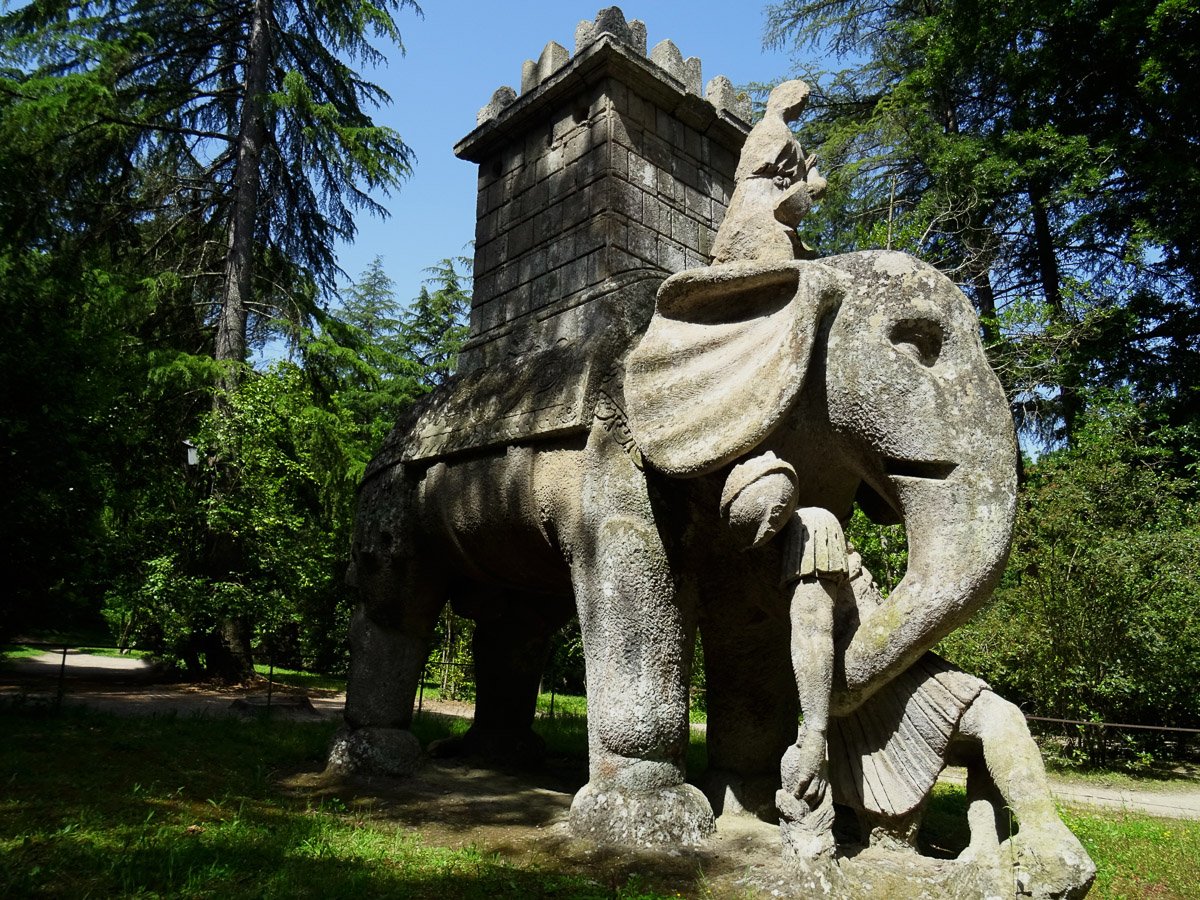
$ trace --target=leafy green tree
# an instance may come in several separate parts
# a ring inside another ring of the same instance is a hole
[[[106,610],[115,631],[164,656],[183,660],[192,674],[199,674],[213,647],[221,623],[235,618],[254,623],[253,641],[291,652],[286,662],[329,668],[339,663],[338,638],[346,629],[335,612],[340,561],[344,564],[353,481],[346,436],[355,434],[358,424],[319,404],[308,387],[306,374],[292,362],[279,362],[266,371],[246,376],[222,413],[208,412],[196,437],[202,460],[187,476],[190,499],[169,520],[149,558],[109,594]],[[237,534],[243,550],[243,564],[237,578],[213,579],[202,566],[205,539],[213,532]],[[237,456],[237,468],[225,466],[222,456]],[[218,478],[224,480],[222,490],[213,490]]]
[[[1022,492],[1012,558],[994,601],[978,617],[943,642],[943,651],[1034,714],[1069,719],[1190,727],[1200,726],[1200,705],[1193,687],[1200,675],[1200,623],[1194,614],[1200,591],[1200,505],[1192,479],[1200,468],[1195,446],[1184,462],[1191,478],[1179,478],[1176,441],[1144,420],[1143,411],[1126,399],[1112,398],[1090,405],[1072,447],[1051,453],[1028,466],[1028,480]]]
[[[165,0],[37,0],[0,17],[0,142],[11,170],[25,173],[24,185],[0,188],[6,258],[26,264],[41,255],[68,270],[76,258],[92,266],[57,280],[71,303],[82,303],[80,289],[92,275],[120,287],[124,303],[157,308],[130,323],[134,330],[150,325],[166,341],[165,356],[148,346],[153,370],[206,369],[216,410],[228,412],[244,376],[247,345],[265,338],[278,320],[312,323],[320,291],[331,291],[337,273],[334,243],[353,238],[355,211],[383,212],[371,191],[387,191],[409,172],[411,153],[394,131],[373,124],[367,110],[387,97],[347,64],[383,62],[372,39],[399,40],[394,13],[415,6],[410,0],[348,0],[315,8],[302,0],[255,0],[226,6]],[[235,534],[207,534],[204,565],[214,584],[239,580],[248,561]],[[249,672],[246,622],[223,622],[225,654],[207,653],[209,669],[236,678]],[[237,448],[227,448],[221,462],[232,472]],[[159,312],[185,328],[166,332]]]
[[[955,0],[916,4],[900,0],[865,5],[857,0],[788,0],[769,6],[770,41],[828,53],[849,63],[840,73],[805,73],[818,85],[805,138],[829,164],[830,188],[809,240],[827,252],[877,245],[910,250],[951,274],[974,299],[1020,422],[1051,440],[1071,437],[1087,387],[1130,384],[1138,398],[1163,406],[1176,425],[1196,419],[1200,348],[1194,209],[1176,201],[1200,184],[1200,165],[1186,148],[1200,140],[1200,119],[1181,91],[1196,71],[1200,11],[1188,0],[1020,0],[1002,6]]]
[[[863,565],[871,574],[884,596],[888,595],[903,576],[907,567],[908,554],[907,539],[902,525],[878,525],[870,521],[857,505],[846,528],[846,539],[862,557]]]
[[[309,277],[331,291],[337,273],[335,242],[354,238],[354,212],[386,213],[370,192],[394,188],[410,170],[411,153],[393,130],[374,124],[366,110],[388,100],[383,90],[361,78],[346,61],[375,65],[385,61],[370,39],[400,40],[394,14],[405,8],[420,10],[411,0],[347,0],[314,8],[301,0],[259,0],[215,6],[170,0],[70,0],[64,3],[35,1],[0,18],[6,53],[4,90],[20,123],[56,121],[58,112],[68,113],[69,131],[43,125],[22,144],[22,162],[39,172],[38,154],[64,144],[80,151],[96,148],[95,134],[118,136],[99,145],[106,166],[137,182],[121,215],[157,219],[156,248],[161,263],[186,275],[215,328],[215,358],[239,364],[246,359],[247,316],[308,313],[302,282]],[[197,256],[186,252],[198,222],[212,227]],[[62,193],[70,194],[70,175],[60,175]]]
[[[279,361],[265,371],[247,373],[222,409],[209,409],[193,437],[201,456],[200,464],[174,483],[179,494],[170,496],[173,513],[144,504],[136,515],[145,558],[108,595],[105,611],[115,633],[183,664],[193,676],[208,668],[208,656],[223,652],[217,642],[225,622],[249,622],[245,640],[278,663],[335,671],[344,668],[349,611],[343,581],[348,561],[356,488],[367,464],[402,409],[430,389],[407,341],[417,310],[402,310],[380,260],[375,260],[332,313],[322,315],[315,329],[294,336],[295,360]],[[218,578],[204,564],[210,534],[236,534],[243,556],[237,577]],[[469,652],[470,630],[459,625],[448,631],[451,662]],[[470,689],[470,672],[455,668],[460,686]],[[456,281],[458,293],[469,302],[469,292]]]
[[[159,284],[145,285],[138,272],[91,236],[68,230],[41,248],[0,244],[0,312],[8,326],[0,352],[0,481],[6,486],[0,506],[0,552],[13,576],[0,607],[0,632],[11,633],[35,626],[86,627],[95,622],[99,596],[113,572],[138,560],[155,519],[180,499],[175,483],[183,472],[182,442],[207,404],[214,371],[212,360],[181,349],[201,339],[192,311],[163,298]]]

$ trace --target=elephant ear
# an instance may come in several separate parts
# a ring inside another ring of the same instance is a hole
[[[628,359],[624,388],[629,425],[636,444],[649,463],[666,474],[685,477],[707,474],[754,448],[777,427],[794,404],[803,386],[821,321],[842,297],[844,275],[815,262],[790,261],[781,263],[738,262],[685,271],[666,280],[660,288],[649,328]]]

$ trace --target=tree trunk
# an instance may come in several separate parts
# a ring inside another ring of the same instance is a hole
[[[989,270],[984,268],[977,271],[972,277],[972,286],[977,309],[980,317],[985,345],[989,347],[993,346],[1000,342],[1002,336],[999,330],[997,319],[996,297],[990,281]]]
[[[1070,328],[1072,323],[1068,322],[1062,293],[1061,276],[1043,190],[1033,186],[1029,192],[1034,230],[1034,246],[1036,265],[1045,301],[1052,311],[1054,321],[1060,325]],[[1061,374],[1060,403],[1064,437],[1070,443],[1082,404],[1079,392],[1081,374],[1074,358],[1073,349],[1066,350],[1066,359],[1060,359]]]
[[[236,389],[240,379],[239,365],[246,359],[247,305],[251,295],[253,282],[255,225],[257,220],[260,182],[259,159],[266,141],[266,126],[263,105],[266,93],[270,57],[269,24],[271,17],[271,0],[255,0],[245,67],[245,82],[236,151],[234,178],[234,205],[229,224],[228,249],[225,263],[220,312],[216,338],[215,359],[230,366],[222,373],[217,396],[220,405],[222,391]]]
[[[256,225],[258,216],[261,177],[259,160],[267,138],[264,111],[271,51],[269,30],[272,0],[255,0],[244,67],[244,85],[236,147],[233,205],[228,226],[228,239],[214,356],[221,366],[214,394],[214,410],[219,417],[230,413],[229,398],[240,384],[247,351],[247,311],[253,288]],[[231,610],[209,637],[206,659],[207,675],[231,682],[245,681],[254,675],[251,645],[252,624]],[[242,543],[232,534],[210,534],[209,575],[215,581],[237,580],[241,572],[243,559]],[[228,476],[227,463],[219,463],[214,490],[215,499],[224,491]]]

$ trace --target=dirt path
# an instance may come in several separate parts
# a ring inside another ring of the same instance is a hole
[[[0,704],[22,701],[43,704],[54,703],[62,670],[63,702],[121,715],[242,715],[266,707],[266,686],[221,688],[207,685],[153,683],[158,673],[146,661],[124,657],[106,657],[68,651],[65,669],[61,652],[49,652],[33,657],[9,661],[0,671]],[[1180,788],[1164,785],[1162,789],[1144,789],[1052,779],[1051,787],[1057,799],[1064,804],[1133,811],[1161,817],[1200,820],[1200,785],[1190,783]],[[345,699],[344,694],[330,691],[308,691],[276,684],[271,698],[275,713],[298,719],[336,719],[341,715]],[[469,717],[474,709],[467,703],[425,700],[424,706],[429,712]],[[966,782],[964,769],[947,769],[941,780],[959,784]],[[568,792],[550,804],[564,814],[571,798]],[[533,812],[547,807],[541,800],[530,807]]]
[[[141,658],[96,656],[68,649],[65,666],[61,650],[8,661],[0,670],[0,704],[22,702],[43,706],[56,703],[61,672],[64,705],[79,705],[116,715],[242,715],[267,707],[267,683],[265,679],[250,687],[161,682],[159,670]],[[345,692],[303,689],[275,683],[270,693],[274,713],[297,719],[338,719],[345,705]],[[424,708],[446,715],[471,716],[473,705],[455,701],[424,700]]]
[[[1051,792],[1059,802],[1071,806],[1088,806],[1142,813],[1165,818],[1200,820],[1200,785],[1191,783],[1179,788],[1170,787],[1166,784],[1160,789],[1156,786],[1151,789],[1131,788],[1071,781],[1050,776]],[[965,787],[966,769],[947,768],[939,780]]]

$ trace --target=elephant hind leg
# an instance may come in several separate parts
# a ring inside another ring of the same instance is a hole
[[[545,742],[533,729],[538,693],[554,633],[568,621],[572,612],[570,598],[546,598],[505,591],[489,599],[490,611],[485,606],[475,624],[473,644],[476,689],[474,722],[466,734],[430,744],[430,755],[441,756],[465,755],[508,766],[538,766],[544,760]]]
[[[420,762],[420,744],[411,733],[414,697],[427,660],[431,636],[446,599],[446,588],[429,566],[412,555],[377,559],[362,555],[357,559],[355,576],[362,601],[353,614],[350,632],[351,653],[344,727],[336,737],[329,758],[329,769],[336,772],[397,775],[410,774]]]

